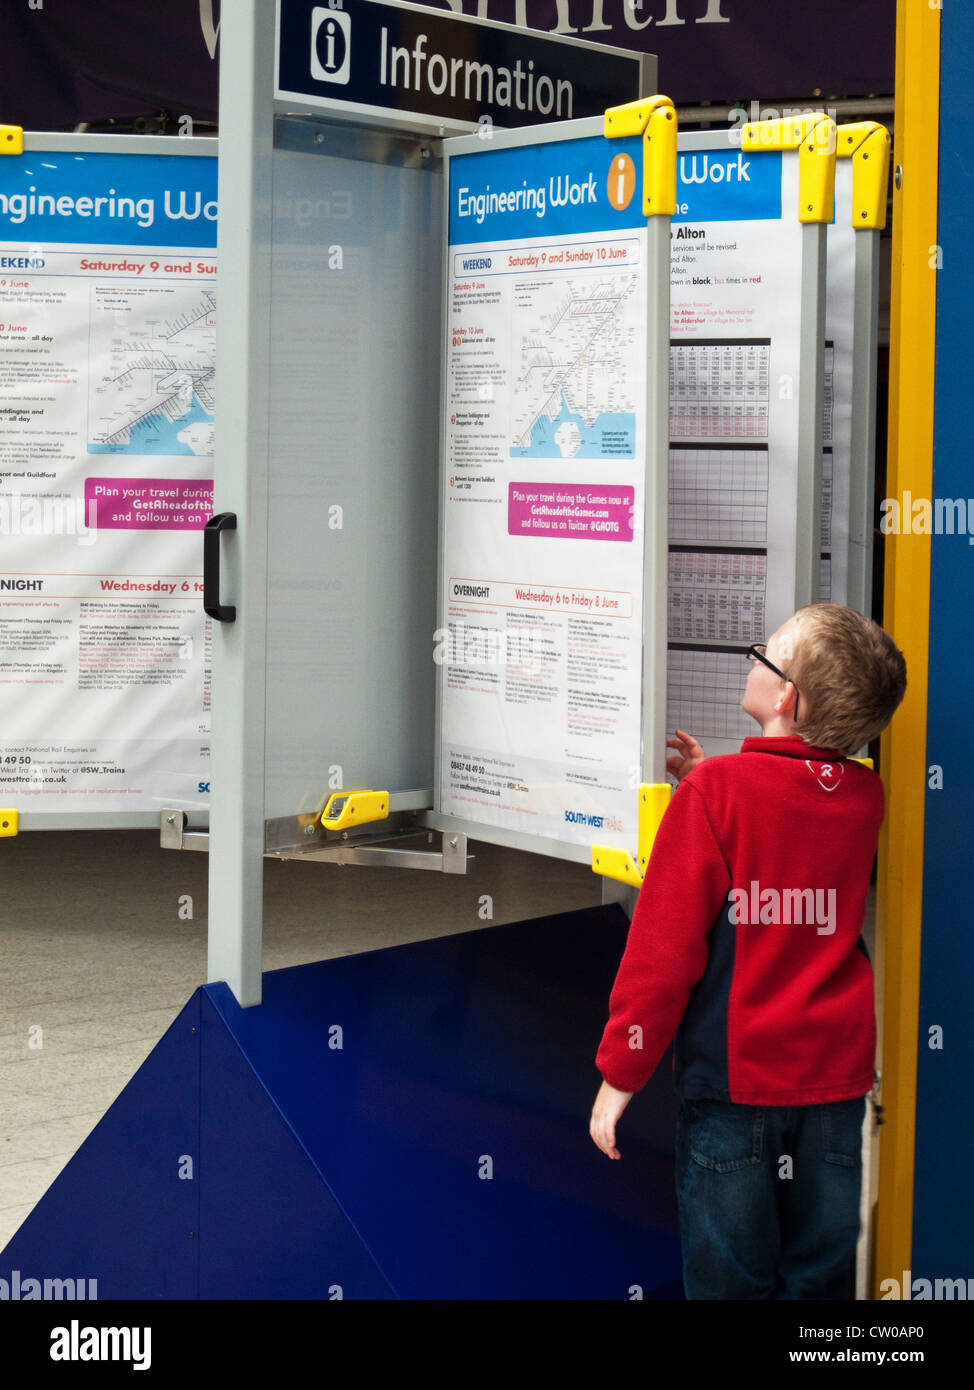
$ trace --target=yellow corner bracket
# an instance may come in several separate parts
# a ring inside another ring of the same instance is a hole
[[[592,846],[592,870],[597,874],[617,880],[636,888],[641,886],[643,876],[629,851],[621,848]]]
[[[654,95],[620,106],[607,109],[604,114],[604,134],[606,138],[623,138],[643,134],[643,215],[648,216],[672,216],[676,209],[676,194],[677,118],[672,99],[662,95]],[[610,187],[610,200],[615,204]]]
[[[16,836],[19,832],[19,812],[15,809],[0,809],[0,837],[5,837]]]
[[[641,886],[658,829],[670,800],[672,789],[670,783],[654,784],[642,783],[638,792],[638,837],[637,860],[624,848],[592,846],[592,867],[594,872],[635,887]]]
[[[0,154],[20,155],[23,151],[23,129],[18,126],[0,124]]]
[[[831,222],[834,214],[834,191],[836,148],[836,125],[823,111],[775,120],[745,123],[741,130],[741,151],[754,154],[774,150],[799,150],[799,223]]]
[[[384,819],[388,816],[389,796],[387,791],[363,790],[335,792],[329,797],[320,818],[320,823],[325,830],[335,831]]]
[[[862,758],[853,758],[850,760],[861,764],[870,770],[874,770],[874,765],[872,757],[864,757]]]
[[[891,140],[890,132],[878,122],[866,121],[839,126],[837,130],[837,156],[853,160],[853,197],[852,224],[855,229],[882,230],[886,227]]]

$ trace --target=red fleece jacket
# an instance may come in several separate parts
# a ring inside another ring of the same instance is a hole
[[[873,1085],[876,1041],[872,969],[860,933],[884,805],[882,782],[874,772],[829,750],[809,747],[799,737],[746,739],[739,754],[709,758],[682,780],[660,825],[610,999],[610,1015],[597,1056],[597,1067],[609,1085],[632,1093],[647,1084],[674,1034],[676,1086],[686,1098],[717,1098],[745,1104],[792,1105],[851,1099],[866,1094]]]

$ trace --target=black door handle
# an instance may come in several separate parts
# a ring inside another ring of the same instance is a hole
[[[236,513],[224,512],[212,516],[204,525],[203,605],[205,613],[213,619],[223,622],[234,622],[236,618],[236,606],[220,604],[220,532],[227,530],[235,530],[237,523]]]

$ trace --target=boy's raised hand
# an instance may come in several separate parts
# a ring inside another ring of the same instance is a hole
[[[688,733],[678,729],[674,739],[667,739],[667,747],[678,750],[678,755],[668,756],[666,760],[667,772],[679,781],[706,759],[706,755],[701,745]]]

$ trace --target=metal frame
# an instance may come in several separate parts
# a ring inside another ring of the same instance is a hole
[[[144,135],[118,135],[98,133],[25,132],[23,138],[23,152],[104,153],[120,154],[212,157],[218,154],[219,138],[212,136]]]
[[[215,446],[214,510],[233,509],[239,525],[224,543],[224,586],[238,607],[236,622],[214,635],[212,680],[220,701],[219,724],[214,729],[212,753],[207,979],[226,981],[242,1005],[258,1003],[261,997],[261,928],[264,832],[264,733],[269,387],[271,164],[273,103],[265,66],[275,38],[275,9],[260,0],[239,0],[222,19],[221,66],[235,81],[220,83],[220,127],[223,131],[220,168],[221,198],[237,215],[220,219],[217,260],[225,283],[237,287],[222,306],[217,352],[217,375],[223,400],[237,402],[237,409],[223,412]]]

